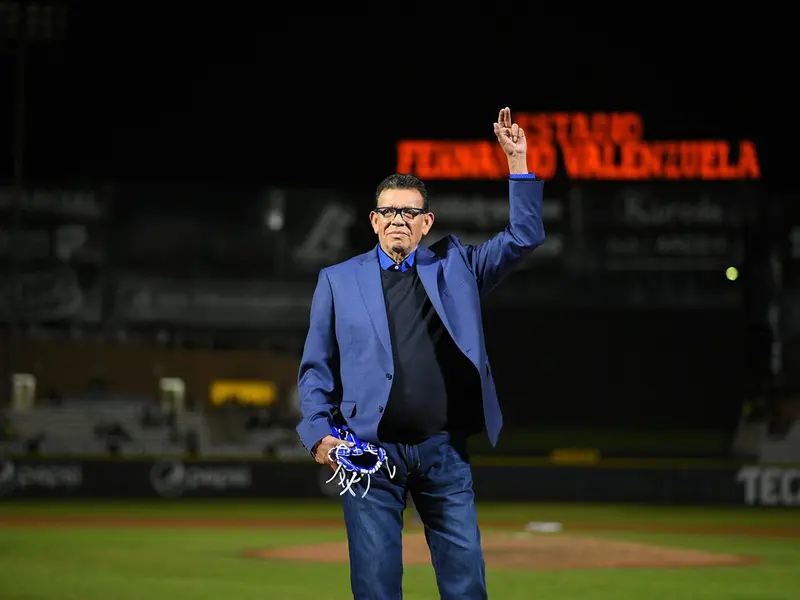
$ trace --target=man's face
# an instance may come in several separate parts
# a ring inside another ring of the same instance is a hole
[[[381,247],[389,254],[406,257],[416,249],[423,236],[428,234],[434,220],[433,213],[422,213],[423,199],[419,191],[414,189],[387,189],[380,194],[376,208],[370,214],[370,218],[374,231],[378,236]],[[412,209],[399,214],[395,211],[383,210],[396,208]]]

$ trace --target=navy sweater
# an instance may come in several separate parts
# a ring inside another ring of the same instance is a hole
[[[479,374],[474,366],[456,346],[432,305],[418,277],[414,266],[405,271],[389,269],[381,271],[382,280],[395,367],[390,396],[379,427],[380,441],[413,444],[418,443],[439,432],[468,435],[479,432],[484,426]]]

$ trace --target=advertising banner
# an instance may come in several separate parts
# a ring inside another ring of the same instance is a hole
[[[166,500],[185,498],[337,498],[340,490],[334,483],[327,483],[331,470],[310,461],[286,462],[259,460],[85,460],[0,459],[0,499],[77,497],[84,498],[162,498]],[[714,505],[800,508],[800,467],[778,467],[747,465],[718,467],[632,467],[473,466],[475,494],[485,501],[605,502],[690,505]]]

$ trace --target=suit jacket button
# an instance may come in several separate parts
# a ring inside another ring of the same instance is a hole
[[[390,373],[386,373],[386,375],[385,375],[387,379],[388,380],[392,380],[392,374]]]
[[[380,414],[381,413],[384,411],[384,407],[383,406],[379,406],[378,410]]]

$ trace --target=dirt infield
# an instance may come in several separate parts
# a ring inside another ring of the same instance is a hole
[[[800,536],[800,529],[720,525],[675,525],[636,523],[619,524],[581,523],[563,523],[566,533],[522,533],[524,524],[505,522],[482,522],[481,527],[494,530],[485,534],[482,539],[487,568],[527,569],[651,568],[746,565],[757,562],[751,558],[632,542],[591,537],[583,534],[593,531],[614,531],[752,535],[763,536]],[[13,516],[0,518],[0,527],[56,527],[60,528],[89,527],[112,528],[244,528],[253,529],[282,528],[343,528],[343,522],[336,520],[313,520],[193,519],[183,519],[115,517],[46,517]],[[345,541],[290,547],[250,550],[242,554],[261,559],[329,563],[346,563],[349,557]],[[416,526],[404,535],[404,562],[408,565],[431,564],[430,554],[424,537]]]
[[[673,548],[623,541],[611,540],[568,534],[509,534],[484,535],[483,546],[487,568],[528,569],[650,568],[745,565],[757,562],[750,558],[692,550]],[[247,556],[259,558],[324,563],[346,563],[348,559],[347,544],[341,542],[291,547],[285,547],[245,552]],[[428,565],[432,562],[424,536],[419,534],[404,535],[404,565]]]
[[[120,516],[96,517],[0,516],[0,526],[15,527],[87,527],[140,528],[144,527],[165,528],[300,528],[307,529],[330,528],[340,528],[344,526],[342,520],[326,519],[292,519],[278,520],[186,518],[140,518]],[[800,537],[800,528],[780,527],[764,527],[745,525],[630,523],[593,523],[567,522],[563,524],[564,530],[571,532],[610,531],[651,532],[726,535],[773,536],[780,537]],[[524,522],[501,522],[481,521],[481,528],[520,531],[526,526]]]

